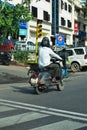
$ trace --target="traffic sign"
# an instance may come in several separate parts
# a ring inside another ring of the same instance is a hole
[[[56,34],[56,46],[64,46],[65,44],[65,42],[64,35],[60,34]]]

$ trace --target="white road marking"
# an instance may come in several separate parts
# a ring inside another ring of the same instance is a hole
[[[65,121],[62,121],[50,124],[43,126],[32,129],[28,129],[31,130],[72,130],[79,129],[79,128],[87,126],[87,124],[85,124],[77,122],[67,120],[63,120]]]
[[[39,106],[31,104],[24,103],[12,101],[0,99],[1,104],[0,102],[0,104],[5,105],[9,105],[9,106],[23,109],[30,110],[32,111],[39,112],[51,115],[60,116],[68,118],[75,119],[83,121],[87,121],[87,114],[80,113],[68,111],[57,109],[50,108],[41,106]]]
[[[15,110],[15,108],[4,106],[0,106],[0,112],[10,111],[11,110]]]
[[[35,112],[29,112],[25,113],[17,115],[6,117],[0,119],[0,128],[9,126],[18,124],[22,123],[33,120],[38,119],[49,116],[50,115],[44,114],[43,114]]]

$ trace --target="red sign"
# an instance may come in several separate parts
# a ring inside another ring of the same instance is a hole
[[[59,36],[58,39],[58,41],[62,41],[63,37],[62,39],[62,36]]]
[[[78,23],[74,23],[74,32],[78,32]]]

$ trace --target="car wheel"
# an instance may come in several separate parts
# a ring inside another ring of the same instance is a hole
[[[3,65],[9,65],[11,63],[8,61],[3,61]]]
[[[7,63],[6,61],[6,65],[10,65],[10,64],[9,60]]]
[[[74,72],[79,72],[80,71],[80,67],[79,63],[75,62],[74,61],[71,65],[71,70]]]

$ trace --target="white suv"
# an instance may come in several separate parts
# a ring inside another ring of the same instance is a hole
[[[30,51],[31,52],[35,51],[36,46],[35,45],[32,41],[17,41],[15,47],[16,50],[26,51]]]
[[[85,47],[77,47],[73,48],[67,48],[66,51],[67,56],[69,61],[70,61],[71,65],[71,70],[74,72],[80,71],[81,69],[87,67],[87,48]],[[63,51],[59,51],[58,53],[61,57],[61,52]]]

